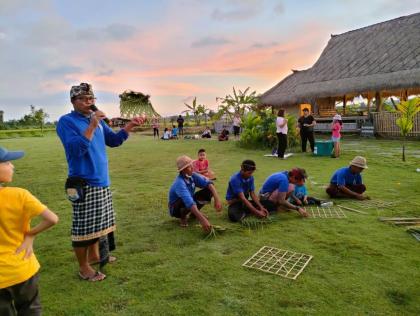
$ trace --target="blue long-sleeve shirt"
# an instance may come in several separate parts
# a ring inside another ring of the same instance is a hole
[[[90,123],[90,118],[76,111],[72,112],[61,117],[57,126],[57,133],[63,144],[68,164],[68,175],[71,176],[81,177],[87,181],[88,185],[98,187],[106,187],[110,185],[108,169],[108,160],[105,146],[114,147],[120,146],[128,137],[128,133],[122,129],[116,133],[107,125],[102,120],[94,132],[92,140],[87,139],[84,134]]]
[[[185,203],[186,208],[190,208],[194,205],[196,205],[196,201],[194,199],[194,194],[196,186],[202,188],[204,188],[213,182],[203,176],[197,173],[193,173],[191,178],[188,179],[179,174],[173,183],[170,189],[169,194],[169,210],[172,215],[172,205],[180,198]]]

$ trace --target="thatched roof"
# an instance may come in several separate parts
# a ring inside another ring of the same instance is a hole
[[[313,98],[334,97],[346,95],[354,95],[377,91],[420,88],[420,12],[411,15],[402,17],[344,33],[339,35],[332,35],[326,47],[317,61],[311,68],[303,72],[296,72],[287,77],[274,87],[263,94],[261,100],[263,104],[277,105],[304,102]]]

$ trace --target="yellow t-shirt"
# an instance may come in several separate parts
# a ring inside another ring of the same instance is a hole
[[[40,266],[34,254],[27,259],[23,259],[24,251],[17,255],[14,253],[24,240],[24,234],[30,230],[30,222],[32,218],[40,214],[48,208],[43,204],[28,191],[24,189],[11,187],[0,188],[0,289],[24,282],[30,278],[39,270]]]

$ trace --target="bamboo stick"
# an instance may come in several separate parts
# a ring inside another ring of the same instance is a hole
[[[414,218],[416,217],[411,218],[397,217],[380,217],[379,220],[382,221],[403,221],[401,220],[406,221],[420,221],[420,218]]]
[[[358,210],[348,207],[340,205],[336,205],[338,206],[346,210],[347,210],[358,213],[366,215],[368,215],[368,213]]]

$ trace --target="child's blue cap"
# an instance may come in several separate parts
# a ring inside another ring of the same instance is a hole
[[[4,147],[0,147],[0,163],[19,159],[23,157],[24,156],[24,152],[22,151],[9,151],[5,148]]]

